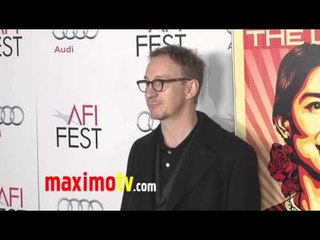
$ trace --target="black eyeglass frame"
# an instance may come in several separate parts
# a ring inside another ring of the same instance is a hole
[[[155,79],[152,81],[143,80],[139,80],[136,82],[140,91],[145,93],[150,83],[154,91],[159,92],[163,91],[164,85],[164,83],[176,82],[181,81],[192,80],[192,78],[184,77],[180,77],[182,78],[178,78],[160,79]],[[161,84],[161,89],[159,90],[155,89],[154,84],[160,82]],[[146,87],[144,91],[143,90],[140,86],[141,83],[146,84]]]

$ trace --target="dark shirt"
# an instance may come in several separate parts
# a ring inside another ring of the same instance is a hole
[[[160,153],[161,151],[160,162],[160,189],[162,193],[162,191],[165,185],[172,174],[179,161],[181,161],[181,157],[187,146],[198,125],[199,120],[196,125],[186,138],[176,147],[174,148],[167,147],[165,143],[164,144],[164,140],[161,130],[159,135],[161,148]]]

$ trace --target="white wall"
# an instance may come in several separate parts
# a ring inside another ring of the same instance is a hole
[[[179,44],[196,49],[207,63],[204,83],[198,107],[228,130],[234,131],[232,83],[231,35],[225,30],[149,30],[93,30],[85,31],[89,38],[83,36],[83,30],[64,32],[66,36],[63,40],[63,30],[9,30],[1,29],[0,34],[0,107],[9,106],[20,106],[24,113],[24,119],[20,126],[0,124],[0,208],[8,209],[41,210],[57,210],[60,198],[96,200],[101,204],[92,203],[95,209],[116,210],[120,208],[122,192],[115,190],[91,191],[84,189],[83,180],[92,176],[100,176],[106,179],[109,175],[116,178],[119,173],[125,176],[128,154],[132,143],[138,138],[146,134],[137,128],[137,115],[147,109],[143,94],[137,89],[136,80],[143,78],[150,47],[154,48],[168,44]],[[46,177],[59,177],[62,181],[60,192],[46,189]],[[0,120],[10,121],[10,109],[6,107],[6,112],[1,115]],[[60,209],[68,209],[68,205],[61,200]],[[146,126],[147,120],[142,118],[140,124]],[[74,32],[80,39],[74,38]],[[76,200],[73,206],[77,209]]]

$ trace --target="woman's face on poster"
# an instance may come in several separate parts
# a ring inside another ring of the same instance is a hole
[[[293,140],[295,149],[301,160],[310,166],[320,174],[320,66],[317,66],[310,71],[306,78],[304,83],[301,88],[297,93],[293,100],[292,111],[292,115],[293,121],[298,131],[297,133],[293,133]]]

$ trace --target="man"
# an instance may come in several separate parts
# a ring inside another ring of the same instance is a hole
[[[204,113],[196,110],[197,101],[202,83],[205,64],[192,50],[180,46],[170,45],[152,51],[149,57],[150,61],[147,67],[144,79],[137,82],[140,90],[145,93],[146,102],[152,118],[160,120],[159,126],[151,133],[137,140],[133,145],[130,152],[127,169],[127,176],[133,176],[135,183],[156,183],[156,192],[124,191],[121,210],[260,210],[260,193],[256,154],[252,147],[237,137],[222,128]]]

